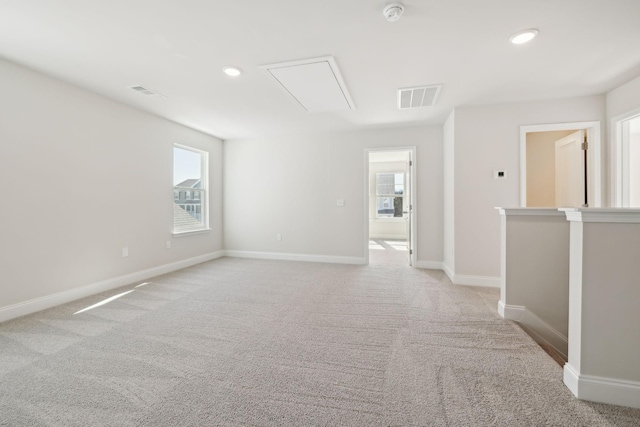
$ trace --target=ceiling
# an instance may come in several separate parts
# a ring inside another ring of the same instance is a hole
[[[604,93],[640,74],[640,0],[405,0],[405,15],[397,22],[387,22],[381,13],[387,2],[376,0],[106,0],[0,0],[0,56],[121,102],[224,139],[248,138],[287,133],[441,124],[455,106],[542,100]],[[356,109],[308,114],[259,67],[266,64],[333,55]],[[437,103],[433,106],[399,111],[396,98],[398,87],[444,84]],[[530,44],[516,46],[508,43],[509,35],[532,26],[541,32]],[[227,78],[221,71],[226,64],[242,68],[245,74],[235,79]],[[158,100],[129,89],[138,84],[166,96]]]

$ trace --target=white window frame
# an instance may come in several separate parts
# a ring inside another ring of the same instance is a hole
[[[378,198],[389,198],[402,197],[403,212],[405,205],[405,198],[406,184],[403,177],[403,194],[399,195],[395,194],[391,195],[384,194],[378,195],[378,175],[398,175],[405,175],[405,172],[401,171],[395,171],[393,172],[375,172],[375,187],[374,191],[375,203],[375,216],[376,220],[389,221],[400,221],[404,220],[404,215],[400,217],[390,216],[380,216],[378,212],[378,208],[377,204]],[[394,181],[394,193],[395,191],[395,179]]]
[[[172,235],[177,236],[206,232],[210,230],[209,225],[209,177],[208,173],[209,169],[209,163],[208,152],[203,150],[177,143],[173,143],[172,152],[173,154],[173,148],[177,148],[193,152],[199,154],[201,159],[201,164],[200,189],[172,186],[171,192],[172,212],[173,214],[173,206],[176,202],[175,197],[175,191],[196,192],[200,193],[201,209],[201,222],[200,226],[186,229],[175,229],[175,217],[172,213]],[[172,183],[174,174],[175,160],[172,154]]]

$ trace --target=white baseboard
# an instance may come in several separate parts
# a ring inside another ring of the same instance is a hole
[[[319,262],[325,263],[348,264],[365,265],[366,261],[364,257],[352,257],[330,256],[321,255],[299,254],[285,253],[265,252],[249,251],[227,250],[223,253],[229,257],[261,259],[275,260],[296,261]]]
[[[453,279],[455,276],[454,270],[447,264],[443,261],[442,265],[442,269],[452,282],[453,282]]]
[[[529,310],[525,309],[524,317],[519,322],[528,332],[534,335],[538,340],[543,342],[555,349],[559,353],[562,355],[565,360],[568,359],[568,338],[547,323]]]
[[[440,261],[416,261],[414,267],[419,268],[426,269],[430,269],[443,270],[443,263]]]
[[[219,251],[183,260],[136,272],[79,287],[4,307],[0,307],[0,322],[5,321],[37,312],[82,298],[147,279],[160,275],[165,274],[224,256],[224,251]]]
[[[498,311],[501,316],[506,319],[516,321],[529,333],[535,335],[536,341],[545,343],[553,348],[566,359],[568,358],[568,338],[562,334],[524,306],[509,305],[500,300],[498,304]]]
[[[499,300],[497,310],[499,315],[503,318],[505,318],[505,305],[503,301],[501,300]]]
[[[444,262],[442,264],[442,269],[453,283],[457,285],[476,286],[500,288],[501,284],[501,277],[483,276],[461,275],[455,273],[452,268]]]
[[[622,380],[610,378],[587,375],[581,375],[574,367],[567,363],[564,367],[564,383],[576,397],[583,400],[618,405],[636,408],[640,408],[640,382]]]
[[[526,308],[525,306],[506,305],[503,300],[499,300],[498,307],[498,311],[501,316],[506,319],[515,321],[519,321],[525,316]]]
[[[500,288],[500,277],[483,276],[479,276],[463,275],[454,274],[453,277],[452,282],[457,285],[476,286],[487,287]]]

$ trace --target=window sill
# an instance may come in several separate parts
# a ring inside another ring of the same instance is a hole
[[[198,234],[202,234],[210,232],[212,230],[209,228],[206,228],[202,229],[191,230],[179,231],[173,231],[172,234],[175,237],[179,237]]]
[[[381,222],[397,222],[406,221],[406,218],[402,217],[388,217],[384,218],[370,218],[371,220]]]

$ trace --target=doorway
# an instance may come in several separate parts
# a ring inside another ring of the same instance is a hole
[[[600,122],[578,122],[572,123],[525,126],[520,128],[521,186],[521,198],[520,202],[522,207],[601,207],[600,126]]]
[[[414,265],[416,254],[413,245],[415,238],[415,193],[414,189],[415,169],[415,147],[407,148],[371,149],[365,151],[365,189],[366,193],[365,202],[366,222],[365,233],[367,263],[374,264],[401,265]]]
[[[613,206],[618,207],[632,207],[636,208],[640,207],[640,110],[635,110],[613,119],[612,124],[613,135],[612,136],[613,145],[614,173]]]

